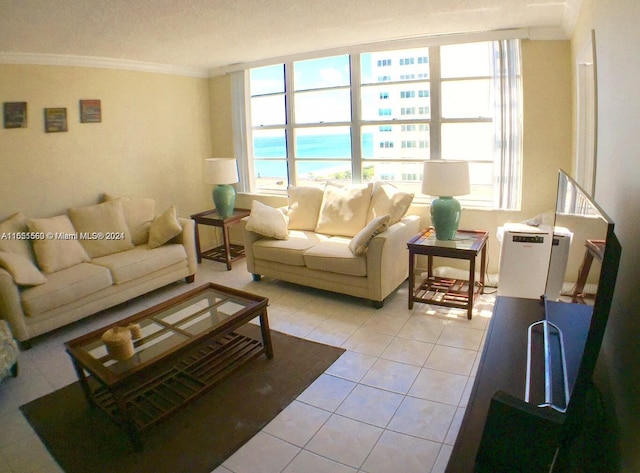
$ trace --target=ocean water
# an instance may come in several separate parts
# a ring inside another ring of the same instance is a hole
[[[350,164],[343,160],[349,160],[351,155],[351,136],[341,134],[339,135],[305,136],[298,138],[296,150],[297,157],[309,159],[309,161],[299,162],[298,173],[309,173],[318,172],[328,168],[332,169],[339,168],[350,169]],[[286,158],[286,144],[283,137],[255,137],[254,142],[254,153],[257,158]],[[286,164],[282,161],[268,161],[256,160],[254,163],[256,175],[263,178],[270,177],[286,177]],[[362,155],[366,158],[373,157],[373,135],[365,134],[362,139]],[[319,160],[314,163],[314,159]]]

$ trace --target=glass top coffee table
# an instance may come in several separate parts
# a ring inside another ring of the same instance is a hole
[[[211,388],[219,381],[247,362],[263,354],[272,359],[273,353],[267,315],[268,298],[209,283],[118,322],[65,343],[66,350],[70,356],[87,399],[101,408],[126,429],[136,450],[142,449],[141,433]],[[117,360],[108,351],[101,337],[109,328],[130,326],[138,324],[141,337],[133,341],[133,356],[125,360]],[[237,333],[236,330],[258,316],[260,324],[261,340]]]

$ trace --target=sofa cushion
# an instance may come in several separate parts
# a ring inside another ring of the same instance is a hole
[[[170,206],[150,224],[148,246],[151,248],[156,248],[166,243],[173,238],[179,235],[182,231],[182,227],[178,219],[176,208],[175,206]]]
[[[296,266],[305,266],[304,254],[308,249],[328,239],[328,236],[317,234],[313,232],[293,231],[289,231],[289,238],[286,240],[262,239],[256,241],[252,244],[253,253],[256,259],[278,262],[285,264]]]
[[[137,246],[148,242],[149,236],[149,228],[155,217],[155,203],[154,199],[148,198],[141,198],[121,197],[113,196],[105,193],[104,198],[105,201],[121,200],[124,217],[131,236],[132,243]]]
[[[34,264],[31,260],[19,253],[0,251],[0,266],[9,272],[11,275],[15,284],[25,286],[31,286],[43,284],[47,282],[47,279]]]
[[[349,244],[349,248],[355,256],[359,256],[365,253],[372,238],[378,234],[384,231],[389,227],[390,215],[386,214],[376,218],[370,222],[356,235],[352,238]]]
[[[103,267],[89,263],[81,263],[73,266],[47,275],[47,283],[41,285],[28,288],[21,292],[21,297],[25,314],[30,315],[38,314],[75,301],[112,285],[112,279],[109,270]]]
[[[288,211],[287,215],[289,219],[288,229],[294,230],[314,231],[316,227],[320,210],[322,204],[324,192],[323,188],[299,186],[301,187],[289,186],[288,191]]]
[[[24,238],[17,238],[28,231],[28,219],[22,213],[18,212],[7,219],[0,223],[0,251],[20,254],[33,262],[35,261],[31,244],[29,240]]]
[[[38,265],[45,273],[53,273],[71,267],[80,263],[89,261],[89,257],[81,244],[76,238],[76,232],[67,214],[59,216],[42,219],[28,219],[28,225],[29,231],[44,235],[46,238],[39,238],[33,241],[33,247]]]
[[[286,216],[278,209],[262,203],[256,200],[252,200],[251,213],[246,222],[246,230],[268,237],[283,240],[288,239],[288,232],[287,228],[288,220]]]
[[[130,249],[134,247],[124,216],[121,199],[83,207],[72,208],[68,210],[69,217],[79,237],[80,242],[89,256],[94,258]]]
[[[315,231],[319,233],[352,237],[356,235],[365,225],[371,198],[372,184],[342,186],[331,183],[327,183],[324,191],[322,204]]]
[[[304,261],[307,268],[316,270],[353,276],[366,276],[366,258],[362,256],[356,256],[349,248],[350,239],[342,237],[332,237],[326,241],[315,245],[304,253]]]
[[[151,249],[148,245],[141,245],[131,250],[104,256],[100,258],[93,259],[92,263],[109,269],[115,284],[121,284],[127,282],[172,265],[186,260],[187,256],[184,247],[178,244],[170,244]]]
[[[376,181],[373,186],[371,201],[368,212],[367,223],[378,217],[383,215],[390,214],[390,219],[389,224],[390,226],[400,221],[407,212],[415,194],[408,193],[400,190],[391,184],[383,181]]]

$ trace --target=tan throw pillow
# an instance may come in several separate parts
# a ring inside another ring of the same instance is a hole
[[[383,181],[376,181],[374,184],[370,207],[368,213],[367,221],[370,221],[381,215],[390,214],[390,220],[389,225],[392,225],[401,220],[408,210],[411,203],[415,195],[400,190],[391,184]]]
[[[122,208],[125,220],[131,236],[132,243],[137,246],[148,242],[149,234],[149,228],[155,217],[155,199],[147,198],[117,197],[105,193],[104,198],[106,202],[120,199],[122,203]]]
[[[84,207],[72,208],[68,210],[69,217],[78,235],[80,242],[89,256],[95,258],[131,249],[134,247],[126,223],[120,199]]]
[[[340,186],[329,182],[325,188],[321,207],[315,232],[330,235],[339,235],[352,237],[365,227],[368,209],[370,204],[372,188],[372,184]]]
[[[252,203],[251,213],[246,224],[246,230],[254,232],[267,237],[283,240],[288,239],[288,226],[287,217],[278,209],[264,204],[254,199]]]
[[[31,261],[23,255],[16,253],[0,251],[0,266],[9,272],[14,280],[15,284],[25,286],[33,286],[43,284],[47,282],[47,279]]]
[[[369,243],[375,236],[384,231],[389,227],[390,215],[388,214],[376,218],[372,221],[356,235],[354,236],[349,244],[349,248],[355,256],[359,256],[365,253],[368,247]]]
[[[0,251],[15,253],[19,254],[27,258],[34,263],[34,257],[32,247],[30,240],[23,238],[28,230],[27,219],[22,213],[18,212],[13,215],[4,221],[0,223]]]
[[[287,215],[289,219],[288,229],[293,230],[314,231],[316,227],[323,198],[324,190],[317,187],[300,187],[290,186],[288,189],[288,211]]]
[[[45,273],[52,273],[90,260],[84,248],[77,239],[76,232],[67,214],[43,219],[28,219],[28,225],[29,231],[44,235],[44,238],[40,238],[33,240],[33,247],[38,265]]]
[[[171,206],[153,221],[150,227],[148,244],[149,248],[156,248],[163,245],[173,238],[179,235],[182,231],[182,227],[177,217],[176,206]]]

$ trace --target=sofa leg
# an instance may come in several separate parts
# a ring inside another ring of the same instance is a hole
[[[373,300],[372,299],[372,304],[375,309],[379,309],[383,307],[384,301],[384,300],[379,301]]]
[[[258,282],[261,280],[261,275],[259,274],[252,273],[252,277],[253,281]]]
[[[185,278],[185,282],[189,284],[193,283],[195,280],[195,274],[191,275],[190,275],[186,277]]]
[[[22,341],[18,341],[18,345],[20,350],[23,351],[28,350],[32,348],[32,343],[30,339],[28,340]]]

